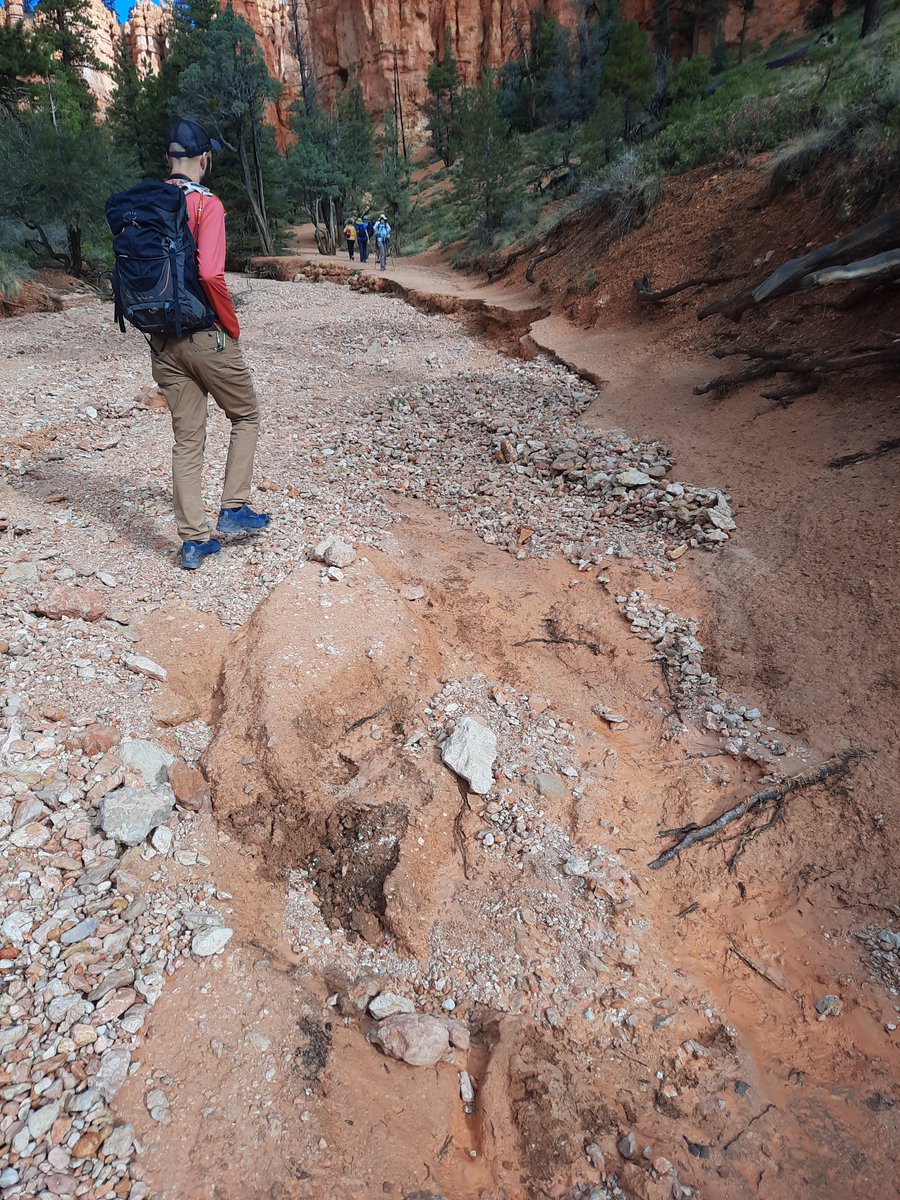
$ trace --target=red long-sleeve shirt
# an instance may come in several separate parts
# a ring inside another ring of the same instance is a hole
[[[216,315],[216,324],[235,340],[240,337],[240,327],[224,276],[226,243],[225,228],[225,211],[221,200],[206,189],[199,190],[187,180],[174,178],[167,181],[184,189],[188,215],[188,224],[197,246],[199,277],[210,304]]]

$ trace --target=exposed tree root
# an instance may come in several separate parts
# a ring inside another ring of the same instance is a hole
[[[743,370],[719,375],[693,390],[695,395],[714,393],[717,399],[723,398],[729,390],[744,384],[780,374],[801,377],[800,382],[790,390],[765,393],[770,398],[790,401],[795,397],[815,390],[826,375],[846,371],[886,365],[900,365],[900,340],[895,339],[880,345],[863,345],[847,348],[843,347],[824,354],[804,349],[789,351],[750,347],[716,351],[715,356],[721,358],[737,355],[744,355],[752,363]]]
[[[735,281],[743,276],[736,274],[693,278],[672,286],[654,291],[651,286],[651,277],[646,274],[634,281],[634,287],[638,297],[642,301],[659,303],[685,290],[697,287],[712,286]]]
[[[816,784],[832,776],[845,774],[849,768],[850,762],[862,755],[862,751],[851,749],[810,771],[793,776],[759,792],[731,808],[706,825],[688,825],[681,828],[660,831],[659,837],[678,837],[677,842],[648,864],[651,869],[660,869],[690,847],[713,837],[732,823],[772,802],[776,802],[776,812],[770,820],[748,832],[747,840],[772,825],[780,814],[780,810],[789,794]]]
[[[864,461],[870,460],[900,449],[900,437],[880,441],[874,449],[832,458],[827,465],[832,468],[839,469]]]

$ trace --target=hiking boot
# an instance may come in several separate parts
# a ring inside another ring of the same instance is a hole
[[[219,553],[221,546],[217,540],[212,538],[205,542],[189,541],[183,542],[181,552],[181,565],[184,569],[191,570],[199,568],[205,558]]]
[[[269,515],[255,512],[245,504],[237,509],[224,508],[220,510],[217,526],[217,532],[230,534],[251,533],[260,532],[268,527],[271,519]]]

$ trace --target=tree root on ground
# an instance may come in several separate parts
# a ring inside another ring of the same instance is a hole
[[[767,397],[785,404],[791,402],[796,396],[814,391],[827,375],[844,371],[889,365],[900,365],[900,338],[893,334],[885,334],[890,340],[885,344],[863,345],[823,353],[807,349],[787,350],[769,350],[758,346],[715,351],[715,357],[720,358],[742,355],[751,363],[742,370],[716,376],[705,384],[694,389],[694,395],[712,394],[720,401],[730,390],[743,384],[773,377],[781,374],[800,378],[790,387],[766,393]]]
[[[764,823],[746,830],[739,835],[741,844],[729,863],[730,871],[754,836],[772,826],[780,816],[788,796],[797,791],[814,785],[830,777],[846,774],[852,761],[862,756],[863,751],[851,749],[823,763],[812,771],[795,775],[757,793],[728,810],[706,825],[700,826],[693,824],[679,828],[659,831],[659,837],[674,837],[679,840],[647,865],[654,870],[663,867],[687,849],[716,835],[732,823],[774,802],[775,807],[771,817]]]

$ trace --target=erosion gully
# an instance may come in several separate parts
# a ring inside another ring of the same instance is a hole
[[[139,650],[169,669],[167,683],[145,687],[156,739],[190,757],[176,730],[193,721],[207,730],[194,749],[212,788],[213,812],[182,816],[175,833],[204,860],[181,870],[185,885],[213,879],[235,933],[222,956],[184,962],[167,982],[134,1049],[135,1069],[110,1104],[113,1120],[131,1122],[141,1152],[129,1179],[159,1197],[480,1197],[797,1198],[895,1195],[897,1179],[897,982],[870,950],[896,915],[896,682],[884,625],[897,561],[883,535],[891,517],[882,485],[864,463],[839,478],[821,465],[882,419],[881,397],[863,396],[854,409],[825,394],[799,413],[757,422],[752,394],[723,410],[691,397],[705,365],[631,329],[580,331],[503,288],[470,289],[432,269],[385,280],[332,271],[301,259],[277,268],[302,282],[256,283],[245,305],[247,341],[271,409],[260,458],[264,485],[285,529],[270,552],[247,548],[231,579],[181,592],[174,566],[158,566],[164,537],[165,416],[137,415],[126,442],[160,468],[148,511],[156,529],[126,590]],[[546,355],[591,382],[584,427],[665,442],[680,479],[729,493],[738,527],[724,547],[670,559],[626,551],[586,565],[491,544],[470,529],[471,512],[412,500],[388,470],[378,514],[303,424],[308,411],[325,427],[357,379],[375,407],[425,376],[451,389],[504,353],[511,369]],[[719,733],[678,708],[654,650],[616,601],[639,589],[674,613],[698,620],[706,669],[790,747],[780,764],[728,751]],[[803,771],[850,747],[866,752],[841,779],[797,791],[729,871],[733,840],[701,844],[658,871],[659,830],[704,822],[760,788],[764,770]],[[417,1011],[460,1020],[472,1041],[433,1067],[411,1067],[376,1050],[365,1003],[380,989],[412,999]],[[479,797],[440,762],[439,739],[464,712],[493,727],[499,742],[497,785]],[[354,541],[360,558],[332,579],[302,551],[338,523]],[[12,489],[34,515],[62,483],[36,441],[35,469]],[[99,305],[39,319],[75,323],[84,348],[99,347]],[[97,484],[83,462],[67,498],[86,512]],[[128,869],[152,892],[161,860],[132,854]],[[153,1085],[167,1093],[170,1119],[154,1120],[145,1099]],[[60,420],[52,441],[68,453],[77,444],[77,422]],[[403,318],[399,301],[366,293],[388,289],[437,317]],[[151,604],[140,598],[146,570],[164,581]],[[459,1094],[463,1069],[476,1087],[473,1103]],[[104,465],[104,489],[122,485],[117,468]]]

